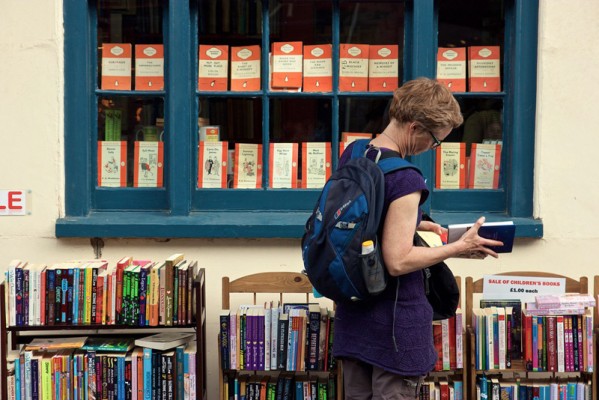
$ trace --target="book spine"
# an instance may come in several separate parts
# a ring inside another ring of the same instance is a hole
[[[583,357],[584,351],[584,343],[583,339],[586,335],[583,331],[583,327],[582,318],[584,318],[580,315],[575,316],[576,320],[577,328],[578,355],[578,361],[579,359],[578,367],[578,371],[585,371],[584,356]]]
[[[573,353],[572,370],[575,371],[579,371],[579,350],[578,331],[577,316],[572,315],[574,316],[570,316],[571,320],[572,332],[572,355]]]
[[[31,282],[31,277],[30,279],[31,271],[28,269],[23,269],[23,297],[22,301],[23,305],[22,307],[23,313],[23,326],[31,326],[30,312],[30,304]]]
[[[319,347],[320,325],[320,310],[316,311],[310,310],[308,316],[309,319],[308,324],[308,334],[309,338],[308,349],[308,353],[306,369],[309,370],[317,370],[319,367],[318,363],[319,357]]]
[[[73,296],[74,274],[74,268],[69,268],[66,275],[67,285],[66,293],[64,294],[66,298],[66,323],[69,325],[73,324],[73,308],[74,300]]]
[[[72,323],[77,325],[79,323],[79,319],[80,289],[79,283],[81,272],[79,267],[73,269],[73,294],[72,317]]]
[[[24,275],[23,268],[16,267],[15,272],[15,306],[16,326],[24,326],[23,308],[24,286]]]
[[[40,275],[40,296],[39,319],[39,325],[43,326],[46,325],[47,307],[46,308],[47,294],[47,272],[45,268]]]
[[[152,377],[153,373],[152,363],[153,359],[152,350],[153,349],[145,348],[143,350],[143,387],[144,393],[143,400],[153,400],[153,390],[152,392],[153,381]]]
[[[97,286],[98,268],[91,268],[91,298],[90,319],[90,323],[94,324],[96,320],[97,306]]]
[[[255,322],[256,333],[255,334],[257,339],[254,344],[255,348],[255,359],[256,357],[255,368],[256,370],[265,371],[265,355],[266,357],[265,348],[265,319],[264,310],[260,309]]]
[[[227,370],[231,368],[230,363],[230,332],[229,313],[220,315],[220,332],[219,337],[220,341],[220,347],[221,367],[223,370]]]
[[[166,263],[164,272],[165,274],[165,303],[164,307],[165,311],[165,320],[164,324],[167,326],[173,326],[173,313],[174,309],[173,304],[174,278],[174,271],[175,269],[173,265],[169,263]]]
[[[32,357],[31,362],[31,396],[32,400],[39,400],[40,398],[39,388],[40,388],[39,382],[40,382],[39,366],[38,359]]]
[[[144,267],[140,269],[139,274],[139,311],[138,326],[146,326],[147,316],[147,291],[148,293],[147,287],[148,269]]]
[[[278,338],[277,361],[277,370],[286,370],[286,350],[288,338],[288,326],[287,315],[286,315],[279,319],[278,326]]]
[[[586,343],[587,343],[588,354],[586,368],[587,372],[591,373],[594,372],[595,353],[594,349],[593,338],[593,312],[588,312],[585,316],[587,323],[587,328],[585,331],[587,339]]]

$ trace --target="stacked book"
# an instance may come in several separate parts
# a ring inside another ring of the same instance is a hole
[[[198,271],[197,263],[186,260],[182,254],[175,254],[163,261],[136,260],[129,256],[124,257],[114,264],[104,260],[82,261],[72,261],[50,265],[30,263],[13,259],[5,274],[8,317],[9,326],[109,325],[158,326],[181,326],[190,325],[194,322],[193,293],[193,282]]]

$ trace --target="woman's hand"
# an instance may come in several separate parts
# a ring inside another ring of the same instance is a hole
[[[502,246],[504,242],[484,238],[478,235],[478,232],[480,228],[485,221],[485,217],[480,217],[473,225],[470,229],[468,229],[460,239],[465,245],[466,249],[458,255],[461,256],[465,256],[469,258],[475,258],[482,259],[489,255],[495,258],[498,258],[498,254],[487,246]]]

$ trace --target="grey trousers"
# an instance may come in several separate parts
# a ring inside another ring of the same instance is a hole
[[[420,377],[408,377],[394,374],[372,365],[356,360],[343,358],[343,372],[345,400],[413,400],[418,399],[424,376]]]

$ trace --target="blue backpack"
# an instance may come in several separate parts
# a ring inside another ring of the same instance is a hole
[[[361,252],[363,242],[369,240],[374,242],[376,255],[382,260],[377,238],[378,233],[381,226],[384,201],[384,174],[401,169],[412,168],[420,173],[417,167],[401,158],[398,153],[391,151],[379,152],[374,162],[365,156],[370,141],[365,139],[354,142],[350,160],[331,175],[324,187],[313,211],[307,221],[301,244],[305,272],[313,286],[320,294],[337,302],[366,300],[379,293],[373,293],[368,290],[362,270]]]

